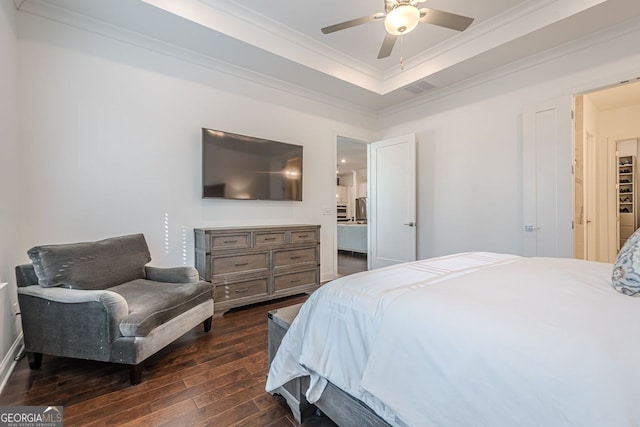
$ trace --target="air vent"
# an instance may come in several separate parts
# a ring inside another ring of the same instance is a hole
[[[417,94],[421,94],[434,88],[436,87],[424,80],[419,81],[415,82],[414,83],[410,85],[405,87],[406,90],[412,93]]]

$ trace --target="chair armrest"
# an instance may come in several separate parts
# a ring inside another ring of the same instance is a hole
[[[146,274],[146,279],[159,282],[176,283],[197,283],[199,280],[199,275],[197,270],[193,267],[187,266],[164,268],[145,266]]]
[[[44,288],[37,285],[17,288],[26,350],[33,352],[69,357],[108,361],[110,356],[110,344],[121,335],[119,325],[128,315],[129,308],[125,299],[117,293],[106,290],[83,290],[59,288]]]
[[[18,294],[27,295],[61,303],[78,303],[97,302],[101,303],[106,310],[115,314],[121,310],[124,314],[124,318],[128,313],[128,305],[125,299],[118,293],[106,290],[90,290],[70,289],[58,287],[42,287],[38,285],[29,286],[18,288]]]

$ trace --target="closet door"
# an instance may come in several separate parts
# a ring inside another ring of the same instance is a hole
[[[574,244],[572,223],[573,219],[573,185],[572,168],[573,164],[572,141],[572,123],[571,114],[573,101],[571,96],[564,96],[559,98],[526,106],[523,113],[523,255],[528,256],[573,257]]]

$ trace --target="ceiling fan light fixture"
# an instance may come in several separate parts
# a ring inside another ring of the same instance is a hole
[[[384,22],[386,31],[390,34],[395,35],[405,34],[415,29],[420,19],[420,10],[410,4],[399,4],[386,15]]]

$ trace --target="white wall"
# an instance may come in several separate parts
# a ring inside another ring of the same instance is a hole
[[[11,301],[0,301],[0,305],[3,309],[0,314],[0,362],[10,358],[10,350],[19,335],[20,323],[14,315],[12,308],[8,310],[17,300],[15,285],[14,268],[20,258],[19,250],[17,226],[19,222],[18,207],[19,203],[18,196],[17,167],[18,153],[16,121],[16,92],[15,88],[17,59],[16,52],[17,41],[16,18],[16,13],[12,2],[3,0],[0,4],[0,65],[0,123],[0,282],[9,282],[6,294]],[[4,372],[7,363],[0,365],[0,389],[2,384]]]
[[[463,251],[484,250],[522,254],[522,130],[522,112],[527,105],[600,87],[637,75],[640,58],[640,28],[634,28],[616,29],[616,33],[598,36],[600,41],[581,44],[581,50],[568,53],[559,50],[555,55],[534,58],[503,71],[505,75],[479,76],[476,86],[466,83],[429,101],[411,108],[386,112],[381,119],[382,138],[415,132],[418,146],[418,257],[422,258]]]
[[[601,111],[599,114],[599,124],[600,122],[599,133],[603,139],[613,140],[618,140],[636,138],[640,137],[640,105],[634,105],[611,110]]]
[[[636,75],[640,60],[639,29],[630,24],[586,41],[570,54],[561,49],[454,88],[417,105],[383,112],[378,121],[351,111],[329,106],[262,84],[237,78],[203,66],[34,16],[20,13],[19,61],[20,77],[21,190],[24,195],[20,253],[35,244],[92,239],[131,232],[145,232],[156,264],[193,263],[192,227],[305,222],[322,224],[322,272],[325,279],[333,272],[334,217],[322,216],[322,209],[335,206],[335,154],[333,150],[336,134],[364,141],[416,132],[418,147],[418,254],[420,258],[470,250],[522,253],[522,111],[526,105],[607,85]],[[298,203],[200,200],[200,127],[207,127],[305,145],[304,202]]]
[[[323,215],[323,208],[335,209],[335,139],[337,134],[367,140],[373,138],[374,120],[351,111],[345,111],[264,85],[248,81],[144,48],[27,14],[19,13],[19,119],[22,151],[20,165],[24,211],[21,218],[23,239],[17,250],[23,255],[31,245],[98,239],[128,233],[143,232],[147,239],[155,265],[193,265],[193,227],[304,223],[321,224],[321,265],[323,279],[333,274],[333,247],[335,216]],[[304,146],[303,202],[201,200],[201,127],[217,129],[296,144]]]

